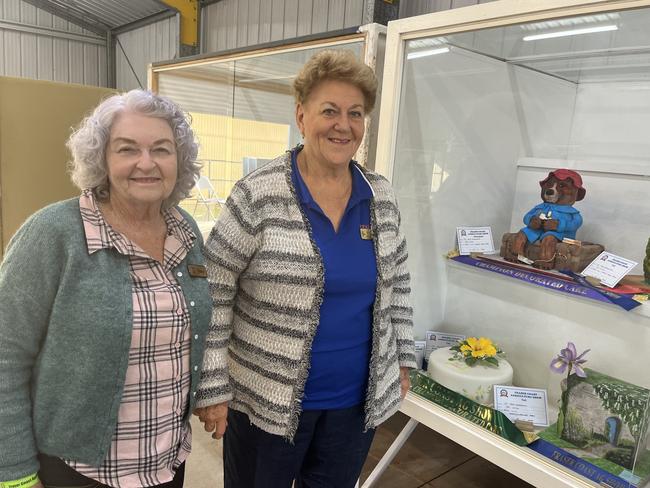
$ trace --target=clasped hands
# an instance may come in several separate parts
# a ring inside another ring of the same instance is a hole
[[[228,402],[225,402],[205,407],[197,408],[194,410],[193,414],[199,417],[199,420],[203,423],[205,431],[212,432],[212,438],[217,439],[221,439],[226,431],[227,425]]]
[[[212,432],[212,438],[217,439],[222,438],[226,430],[227,426],[228,402],[221,403],[205,407],[197,408],[193,412],[203,424],[205,431]],[[410,386],[409,369],[401,367],[400,370],[400,386],[401,400],[405,396]]]

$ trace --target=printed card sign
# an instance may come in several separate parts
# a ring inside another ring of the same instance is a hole
[[[532,422],[534,426],[548,426],[547,395],[546,389],[522,388],[510,386],[495,385],[493,389],[495,410],[501,411],[513,422],[520,420],[528,422]]]
[[[635,267],[638,263],[605,251],[604,251],[582,271],[582,275],[587,276],[594,277],[606,286],[611,288],[615,287],[617,283]]]
[[[457,227],[457,238],[459,253],[462,255],[468,255],[472,253],[482,253],[491,254],[495,252],[492,235],[491,227]]]
[[[423,364],[422,369],[427,370],[428,364],[428,359],[431,353],[438,348],[449,347],[456,345],[460,341],[464,340],[466,337],[465,335],[434,331],[426,331],[425,336],[425,341],[426,345],[424,353]]]
[[[466,337],[465,335],[448,333],[435,331],[426,331],[426,348],[425,355],[428,356],[434,350],[445,347],[450,347],[456,345],[460,341],[464,340]]]

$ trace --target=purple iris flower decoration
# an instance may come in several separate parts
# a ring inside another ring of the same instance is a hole
[[[572,369],[574,370],[576,375],[585,379],[586,374],[581,365],[588,360],[582,358],[591,350],[587,349],[578,356],[575,345],[571,342],[567,342],[567,347],[562,349],[557,357],[553,359],[550,365],[550,369],[554,372],[561,374],[565,372],[568,366],[569,369],[568,374],[570,374]]]

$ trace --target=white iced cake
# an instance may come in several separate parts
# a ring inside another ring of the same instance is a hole
[[[512,385],[513,370],[510,364],[504,359],[500,358],[498,367],[479,363],[471,367],[460,360],[450,360],[455,353],[448,348],[435,349],[430,355],[428,362],[428,373],[430,377],[440,384],[479,403],[491,405],[493,401],[492,385]]]

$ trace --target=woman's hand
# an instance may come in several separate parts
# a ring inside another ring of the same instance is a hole
[[[199,419],[204,425],[204,429],[208,432],[213,432],[212,437],[215,439],[219,439],[223,437],[227,427],[228,402],[224,402],[206,407],[198,408],[194,410],[193,414],[199,417]]]
[[[34,484],[32,488],[45,488],[41,481],[37,482],[35,485]]]
[[[404,367],[400,367],[400,379],[401,395],[401,399],[403,400],[411,385],[410,380],[409,371],[410,373],[410,368]]]

